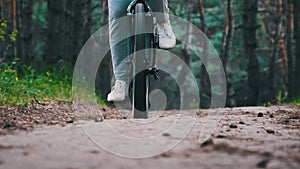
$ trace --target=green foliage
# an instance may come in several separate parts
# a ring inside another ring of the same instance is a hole
[[[223,33],[222,31],[219,31],[217,32],[213,35],[212,36],[210,39],[210,41],[214,46],[216,49],[220,51],[222,45],[222,41]]]
[[[291,104],[298,105],[300,105],[300,98],[296,98],[298,99],[293,99],[291,102]]]
[[[262,104],[264,105],[262,106],[269,107],[274,105],[270,102],[266,102],[268,103]]]
[[[40,1],[36,3],[34,3],[33,10],[32,20],[36,22],[44,28],[48,27],[47,26],[46,16],[47,10],[47,2]]]
[[[220,51],[222,43],[223,32],[225,20],[225,16],[223,11],[222,8],[224,8],[224,4],[219,1],[209,1],[204,3],[205,11],[205,18],[208,30],[207,35],[211,42],[218,51]]]
[[[101,16],[104,15],[104,11],[102,11],[106,9],[97,8],[96,9],[92,11],[93,23],[93,28],[92,32],[96,32],[100,27],[101,29],[102,24],[101,26],[102,23],[100,23],[101,19]],[[93,6],[99,5],[99,0],[92,0]]]
[[[19,62],[19,59],[15,59],[11,64],[4,64],[0,66],[0,81],[2,82],[0,85],[0,105],[17,106],[26,106],[34,102],[40,102],[54,100],[72,102],[72,86],[71,73],[66,73],[66,74],[56,70],[48,71],[40,73],[31,66],[24,65]],[[105,105],[104,101],[100,97],[96,97],[97,103],[101,105]]]
[[[53,72],[37,73],[36,70],[29,66],[21,66],[20,71],[16,70],[16,60],[10,64],[5,64],[1,65],[0,70],[0,81],[2,82],[0,85],[0,105],[19,106],[25,106],[33,102],[45,100],[71,100],[71,81],[69,76],[63,76],[58,72]],[[21,76],[19,72],[23,72],[24,76]]]
[[[204,8],[209,8],[219,5],[223,4],[223,2],[218,0],[211,0],[209,1],[203,1],[203,4]]]
[[[276,96],[276,100],[278,104],[286,102],[286,101],[288,98],[287,97],[287,93],[283,93],[282,91],[279,91],[278,95]]]
[[[6,20],[1,20],[0,23],[0,39],[3,43],[5,41],[14,42],[16,41],[17,31],[9,31],[9,27]]]
[[[13,43],[17,40],[16,39],[18,32],[17,30],[11,30],[11,29],[6,20],[0,20],[0,54],[3,56],[0,56],[6,58],[6,53],[8,49],[8,48],[12,47]]]

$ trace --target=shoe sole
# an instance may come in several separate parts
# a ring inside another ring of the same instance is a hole
[[[108,102],[120,102],[125,100],[125,97],[118,99],[113,99],[115,100],[111,99],[109,99],[111,100],[107,99]]]

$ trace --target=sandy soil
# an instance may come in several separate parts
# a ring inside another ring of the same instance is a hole
[[[165,168],[180,169],[185,168],[192,169],[241,168],[296,169],[300,168],[300,107],[284,106],[273,106],[271,107],[254,107],[232,108],[209,110],[199,110],[185,111],[178,115],[178,111],[158,112],[153,112],[148,120],[135,120],[130,118],[130,114],[115,110],[109,110],[105,108],[100,109],[104,114],[104,121],[91,119],[80,120],[73,114],[69,114],[64,117],[58,118],[48,122],[32,124],[29,128],[25,127],[14,127],[18,130],[5,130],[13,126],[8,120],[4,121],[3,119],[9,119],[7,114],[6,118],[2,117],[2,133],[0,137],[0,169],[94,169],[99,168],[136,169]],[[120,139],[119,135],[125,135],[125,138],[134,138],[132,142],[125,139]],[[151,157],[134,159],[129,157],[145,157],[146,155]],[[3,112],[10,112],[6,108]],[[139,138],[146,139],[139,142]],[[23,124],[31,124],[30,121]],[[191,126],[191,130],[186,130]]]

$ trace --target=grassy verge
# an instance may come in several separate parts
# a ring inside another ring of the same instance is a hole
[[[300,98],[292,100],[291,104],[296,105],[300,105]]]
[[[50,71],[39,73],[33,68],[29,66],[18,66],[18,69],[14,68],[17,67],[14,62],[11,64],[2,64],[0,67],[0,105],[10,106],[14,107],[21,106],[27,106],[35,102],[40,102],[54,100],[65,101],[71,103],[72,99],[72,86],[71,73],[64,73],[56,71]],[[99,104],[103,105],[104,103],[101,98],[96,98]]]
[[[45,100],[62,100],[71,101],[71,81],[69,75],[62,75],[58,73],[50,71],[38,74],[36,70],[29,66],[22,66],[21,71],[14,69],[14,65],[3,64],[5,65],[1,65],[0,72],[0,82],[1,80],[0,89],[0,105],[14,106],[26,106],[33,102],[37,102]],[[22,72],[22,76],[20,72]]]

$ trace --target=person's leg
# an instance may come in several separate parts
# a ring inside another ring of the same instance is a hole
[[[130,53],[130,43],[125,37],[129,34],[130,28],[130,22],[125,18],[119,19],[122,17],[126,16],[127,10],[126,12],[127,7],[131,1],[132,0],[108,0],[109,18],[109,29],[111,53],[112,57],[113,67],[113,71],[116,79],[125,81],[127,78],[128,68],[128,64],[124,63],[126,59]]]
[[[115,76],[116,80],[115,84],[107,98],[108,101],[121,101],[125,99],[125,95],[127,84],[127,79],[129,66],[126,61],[129,57],[130,53],[130,43],[126,37],[127,37],[130,31],[130,21],[122,17],[126,16],[127,11],[127,7],[132,0],[108,0],[109,18],[109,29],[111,54],[112,58],[114,76]]]
[[[126,10],[128,6],[132,0],[108,0],[109,14],[110,44],[113,66],[113,70],[115,77],[117,80],[111,92],[108,96],[107,101],[122,101],[125,97],[125,92],[129,66],[126,60],[128,60],[130,53],[130,42],[125,37],[129,34],[130,30],[130,20],[123,19],[119,20],[118,19],[126,15],[127,11]],[[150,0],[151,4],[150,4],[154,12],[162,13],[162,15],[156,16],[158,23],[160,23],[158,28],[159,32],[159,46],[166,49],[174,47],[176,42],[175,37],[170,26],[168,15],[168,5],[167,0]]]
[[[132,0],[108,0],[109,17],[110,41],[111,52],[113,65],[113,71],[116,79],[125,81],[127,79],[128,69],[128,64],[126,64],[126,60],[130,54],[130,42],[126,39],[124,39],[128,34],[130,30],[130,22],[123,19],[116,21],[118,19],[126,15],[127,11],[126,10],[128,6]],[[159,29],[160,35],[160,41],[159,46],[166,49],[174,47],[176,42],[175,37],[170,26],[168,12],[169,14],[168,1],[166,0],[150,0],[149,2],[153,12],[162,13],[156,16],[158,21],[156,22],[160,23]]]

